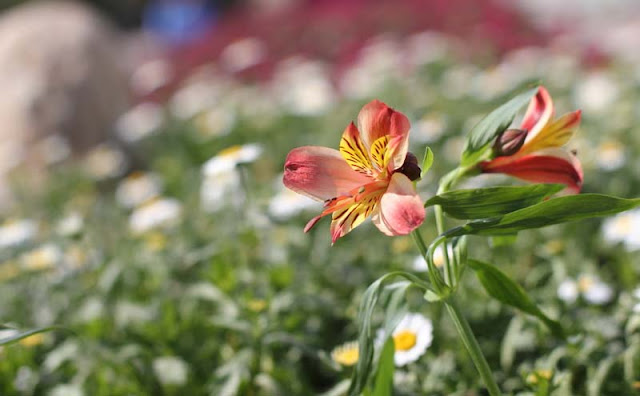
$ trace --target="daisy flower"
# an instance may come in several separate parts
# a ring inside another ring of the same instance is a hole
[[[596,305],[603,305],[608,303],[614,298],[614,290],[607,284],[603,282],[597,277],[590,275],[580,275],[577,280],[569,278],[561,282],[557,291],[558,297],[566,303],[570,304],[575,302],[579,296],[582,296],[586,302]]]
[[[36,236],[38,227],[35,221],[24,219],[23,220],[7,221],[0,226],[0,248],[6,248],[20,245],[31,240]]]
[[[357,341],[351,341],[343,344],[337,347],[332,350],[331,355],[332,360],[341,365],[347,367],[354,366],[357,362],[359,358],[359,346]]]
[[[622,243],[626,250],[632,251],[640,249],[640,233],[637,231],[640,226],[640,209],[636,209],[634,210],[628,211],[607,219],[603,222],[602,231],[604,240],[611,244]]]
[[[162,184],[158,176],[152,173],[134,172],[122,181],[120,183],[117,188],[115,193],[117,202],[122,206],[129,209],[137,206],[160,195],[162,188]]]
[[[427,348],[431,345],[433,338],[433,326],[431,320],[424,316],[418,313],[409,313],[403,317],[391,335],[394,341],[395,349],[394,362],[397,367],[404,366],[415,361],[426,352]],[[384,331],[379,331],[377,343],[382,344],[385,339]]]
[[[132,232],[136,234],[141,234],[155,228],[173,225],[178,221],[182,213],[182,206],[179,201],[169,198],[157,198],[146,203],[134,211],[131,215],[129,221],[129,225]]]

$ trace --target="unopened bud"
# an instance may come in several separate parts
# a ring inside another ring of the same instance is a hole
[[[409,151],[406,156],[405,160],[402,166],[394,172],[399,172],[405,175],[412,181],[414,181],[420,178],[421,170],[418,164],[418,161],[416,156]]]
[[[527,136],[528,131],[520,129],[508,129],[501,134],[496,140],[494,146],[493,145],[494,153],[498,156],[509,156],[514,154],[521,148],[524,143]]]

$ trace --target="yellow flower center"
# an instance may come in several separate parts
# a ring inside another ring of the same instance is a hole
[[[340,347],[336,348],[331,354],[333,360],[341,365],[346,366],[352,366],[356,364],[358,360],[359,356],[359,351],[358,344],[354,342],[355,343],[350,343]]]
[[[393,336],[395,348],[396,351],[405,351],[409,350],[415,346],[417,339],[416,334],[412,331],[408,330],[404,330]]]
[[[242,147],[243,146],[237,145],[233,145],[235,146],[232,146],[222,150],[218,153],[218,157],[234,157],[237,153],[241,151]]]
[[[591,288],[594,284],[595,283],[594,279],[589,276],[583,276],[579,278],[578,283],[578,288],[581,292],[585,292]]]

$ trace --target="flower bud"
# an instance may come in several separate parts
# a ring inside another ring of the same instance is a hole
[[[409,151],[406,156],[405,160],[402,166],[394,172],[399,172],[403,174],[408,177],[412,182],[420,178],[421,170],[418,164],[418,161],[416,156]]]
[[[528,131],[520,129],[508,129],[501,134],[496,140],[493,147],[494,152],[496,156],[510,156],[514,154],[521,148],[524,143],[527,136]]]

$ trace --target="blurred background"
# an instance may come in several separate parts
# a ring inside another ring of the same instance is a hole
[[[584,121],[570,148],[576,149],[585,169],[585,191],[640,197],[640,3],[634,0],[154,0],[38,1],[0,0],[0,325],[0,340],[21,330],[57,325],[67,329],[38,334],[0,349],[0,395],[274,395],[343,394],[351,368],[334,359],[331,350],[355,338],[358,300],[369,283],[392,269],[426,271],[409,238],[386,238],[367,223],[331,247],[326,221],[305,235],[301,228],[321,207],[282,188],[281,171],[288,150],[306,144],[337,147],[340,135],[364,103],[377,98],[409,116],[412,124],[412,150],[419,158],[428,144],[436,155],[433,170],[417,185],[424,200],[435,193],[438,179],[457,164],[466,132],[485,114],[506,99],[508,92],[527,81],[538,80],[550,90],[558,115],[582,108]],[[466,312],[506,392],[529,395],[541,384],[530,375],[540,369],[550,370],[561,394],[632,395],[640,390],[640,261],[640,211],[612,217],[523,233],[510,245],[473,239],[470,254],[492,262],[521,282],[544,308],[581,335],[569,345],[553,339],[539,323],[489,301],[477,283],[468,276],[462,298]],[[420,360],[396,372],[397,394],[480,395],[478,380],[441,309],[409,293],[410,306],[433,321],[433,343]],[[465,187],[518,183],[494,176],[474,178]],[[430,212],[422,229],[429,238],[437,236]]]

